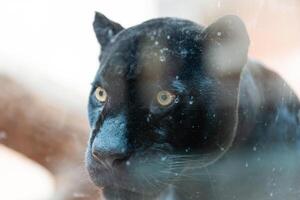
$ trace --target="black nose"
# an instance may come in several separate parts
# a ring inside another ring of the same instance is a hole
[[[93,149],[92,151],[92,155],[95,160],[101,163],[105,163],[111,167],[119,164],[126,161],[129,157],[129,153],[125,152],[126,151],[121,151],[97,149]]]

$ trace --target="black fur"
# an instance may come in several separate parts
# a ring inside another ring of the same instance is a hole
[[[242,21],[237,16],[225,16],[206,28],[187,20],[172,18],[164,18],[154,19],[133,27],[126,29],[108,19],[100,13],[96,13],[94,28],[101,47],[100,66],[93,83],[89,101],[89,118],[91,129],[91,135],[86,155],[87,165],[91,178],[98,187],[103,187],[107,199],[234,199],[250,199],[253,183],[247,180],[251,175],[244,172],[244,163],[256,162],[254,158],[263,157],[270,162],[274,161],[272,156],[264,156],[271,152],[291,152],[298,156],[300,130],[299,121],[300,109],[299,100],[285,82],[276,74],[266,69],[260,64],[247,60],[249,41],[247,31]],[[168,90],[176,95],[175,101],[167,107],[159,106],[154,96],[161,90]],[[108,100],[104,103],[97,102],[94,92],[99,85],[108,92]],[[209,171],[214,174],[221,169],[231,177],[226,179],[228,184],[223,184],[224,180],[216,176],[215,183]],[[270,166],[263,168],[251,168],[258,174]],[[100,160],[93,159],[92,152],[99,153]],[[237,179],[243,175],[245,179],[243,187]],[[236,187],[237,191],[228,190],[228,185]],[[235,166],[237,171],[231,170]]]

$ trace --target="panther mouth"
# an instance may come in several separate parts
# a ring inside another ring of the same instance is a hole
[[[92,181],[99,187],[104,188],[109,187],[118,188],[129,191],[151,195],[160,191],[165,187],[172,182],[172,178],[174,178],[174,174],[178,174],[181,169],[177,168],[178,169],[173,168],[173,162],[172,158],[168,157],[166,153],[162,152],[149,152],[151,151],[136,154],[132,154],[129,156],[121,159],[117,159],[112,162],[112,164],[108,164],[105,160],[95,159],[93,155],[88,150],[87,154],[86,159],[87,168]]]

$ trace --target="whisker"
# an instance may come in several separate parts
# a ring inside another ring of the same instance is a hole
[[[212,178],[210,173],[209,172],[207,167],[205,167],[205,170],[208,176],[210,185],[213,192],[214,198],[216,199],[220,199],[217,195],[217,193],[213,184]]]

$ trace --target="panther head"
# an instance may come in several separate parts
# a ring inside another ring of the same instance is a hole
[[[199,169],[214,162],[224,154],[230,147],[235,136],[235,131],[237,124],[237,113],[240,73],[247,60],[249,40],[246,29],[242,21],[237,16],[225,16],[205,28],[191,21],[174,18],[160,18],[147,21],[139,25],[125,29],[121,25],[110,20],[101,14],[96,12],[94,28],[98,40],[101,46],[100,65],[93,82],[88,105],[89,120],[91,132],[86,155],[87,167],[92,180],[99,187],[119,188],[123,190],[151,195],[158,193],[174,181],[180,180],[182,171],[187,170],[191,167]]]

